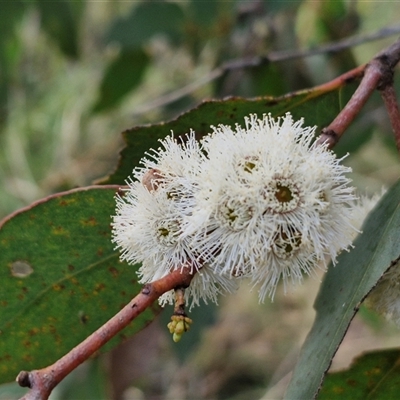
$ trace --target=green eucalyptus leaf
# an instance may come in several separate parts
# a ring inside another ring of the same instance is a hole
[[[138,50],[128,51],[123,51],[108,67],[101,83],[99,98],[93,108],[93,112],[100,112],[110,108],[118,104],[124,96],[135,88],[141,83],[143,75],[149,63],[149,57],[143,50],[139,49]]]
[[[95,186],[52,195],[10,216],[0,224],[0,280],[1,284],[0,299],[0,383],[14,379],[20,370],[38,369],[52,363],[92,333],[114,315],[140,291],[141,285],[137,284],[136,267],[119,261],[119,255],[111,241],[110,216],[114,214],[115,206],[114,196],[118,188],[114,186]],[[103,348],[108,349],[147,325],[160,310],[155,304]]]
[[[27,393],[29,389],[21,387],[17,382],[12,382],[8,383],[2,384],[0,386],[0,400],[16,400],[21,398]]]
[[[1,2],[0,23],[0,126],[2,125],[6,118],[9,111],[10,80],[12,83],[14,75],[20,74],[17,67],[17,63],[18,57],[15,56],[20,54],[21,46],[20,42],[15,34],[17,31],[18,25],[23,17],[28,7],[27,3],[21,0],[17,0],[13,1]]]
[[[320,400],[394,400],[399,398],[400,388],[400,349],[387,349],[389,350],[373,351],[356,358],[349,369],[327,375],[318,398]]]
[[[196,0],[191,0],[189,3],[189,13],[196,23],[196,25],[202,26],[205,29],[209,28],[215,21],[218,16],[218,0],[212,0],[205,2],[200,2]],[[204,5],[208,5],[205,7]]]
[[[145,42],[156,34],[164,34],[173,41],[177,41],[181,38],[184,20],[184,14],[182,8],[178,3],[166,2],[142,2],[133,8],[132,12],[128,17],[115,20],[111,27],[106,39],[107,42],[118,42],[124,50],[132,49],[136,49],[142,46]]]
[[[74,58],[78,58],[79,53],[78,36],[79,24],[83,9],[83,2],[80,0],[72,2],[65,0],[50,1],[44,0],[35,0],[40,13],[42,26],[44,30],[49,36],[58,46],[63,53],[69,57]]]
[[[267,11],[269,12],[276,13],[284,11],[289,8],[292,9],[296,7],[299,7],[303,1],[303,0],[280,1],[279,1],[262,0],[265,5]]]
[[[256,95],[261,96],[267,94],[272,96],[279,95],[288,91],[288,86],[287,79],[280,68],[274,62],[269,64],[263,65],[249,69],[247,74],[249,77],[247,84],[248,84],[250,90]]]
[[[110,398],[109,387],[110,383],[107,377],[106,369],[103,360],[97,357],[87,361],[81,365],[65,378],[57,387],[57,397],[61,400],[74,400],[81,399],[106,400]]]
[[[211,132],[210,125],[224,124],[233,126],[237,123],[244,125],[244,117],[250,114],[257,114],[261,116],[265,113],[270,113],[274,117],[282,115],[290,111],[295,119],[305,118],[305,125],[321,128],[331,122],[341,109],[343,99],[347,100],[354,90],[354,85],[349,84],[339,90],[328,91],[317,88],[292,93],[281,97],[261,97],[253,99],[235,98],[224,100],[217,100],[205,101],[197,107],[183,114],[176,119],[165,123],[135,127],[124,132],[123,135],[126,146],[121,152],[119,163],[115,172],[100,183],[111,184],[124,184],[125,180],[132,172],[133,167],[137,165],[148,149],[159,147],[158,140],[167,136],[173,131],[176,137],[184,135],[194,129],[197,139]]]
[[[22,0],[15,0],[13,1],[2,2],[1,6],[0,21],[0,46],[4,46],[4,42],[10,38],[15,32],[17,26],[29,5],[28,3]]]
[[[361,303],[387,269],[400,258],[400,207],[399,203],[400,193],[400,180],[388,191],[366,220],[363,229],[363,233],[359,235],[354,244],[355,248],[349,252],[345,252],[340,255],[336,267],[330,266],[322,284],[315,303],[316,317],[312,328],[302,348],[299,360],[294,370],[293,375],[286,394],[286,399],[311,399],[316,396],[333,357]]]

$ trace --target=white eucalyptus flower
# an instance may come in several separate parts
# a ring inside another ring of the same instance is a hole
[[[275,120],[265,114],[261,120],[255,114],[245,119],[245,129],[237,124],[235,129],[222,125],[213,128],[213,133],[202,140],[207,157],[199,174],[193,212],[185,218],[183,234],[192,237],[192,247],[201,258],[207,261],[216,272],[238,276],[249,276],[254,284],[261,284],[260,301],[268,295],[273,297],[278,282],[282,279],[286,289],[287,280],[297,284],[302,278],[303,273],[310,274],[318,267],[325,268],[328,257],[334,261],[338,253],[351,245],[354,229],[350,223],[355,197],[349,180],[345,175],[351,169],[339,164],[342,160],[324,146],[315,146],[313,142],[315,128],[303,127],[303,120],[294,122],[290,115]]]
[[[187,297],[192,299],[192,304],[198,304],[200,299],[216,301],[217,295],[221,290],[233,290],[234,284],[230,279],[209,269],[192,249],[192,237],[181,234],[184,219],[192,213],[197,185],[194,178],[199,173],[204,157],[192,132],[185,143],[179,144],[171,136],[160,142],[163,146],[141,161],[143,166],[134,170],[133,174],[136,180],[128,179],[124,196],[116,196],[117,210],[112,223],[113,241],[121,252],[120,258],[132,264],[142,263],[138,271],[141,283],[147,283],[159,279],[177,268],[190,268],[198,271],[187,292]],[[172,291],[160,299],[160,303],[173,302],[174,297]]]
[[[361,229],[365,221],[369,214],[377,204],[386,192],[386,188],[382,188],[380,193],[376,193],[371,196],[365,195],[360,195],[356,205],[353,210],[351,218],[351,224],[358,230],[354,234],[353,241],[357,237],[359,233],[362,233]]]
[[[355,197],[349,179],[344,175],[351,170],[343,165],[327,147],[313,145],[315,128],[303,127],[303,120],[294,122],[291,115],[276,119],[266,115],[259,119],[254,114],[245,119],[245,128],[220,125],[199,144],[195,140],[192,131],[185,144],[178,144],[171,136],[161,142],[164,147],[142,159],[143,167],[133,170],[137,181],[129,180],[126,196],[117,197],[117,213],[113,221],[113,240],[121,251],[121,258],[131,263],[142,263],[139,274],[143,283],[158,279],[178,268],[191,268],[198,271],[186,292],[193,304],[198,304],[200,299],[216,301],[218,293],[235,290],[238,278],[249,277],[254,285],[260,286],[260,300],[273,296],[279,282],[283,281],[285,291],[288,283],[297,284],[307,275],[313,274],[316,268],[325,268],[328,259],[335,261],[337,254],[350,246],[356,230],[351,223]],[[161,304],[173,303],[174,297],[171,291],[160,298]]]

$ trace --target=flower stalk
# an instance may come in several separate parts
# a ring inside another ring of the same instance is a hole
[[[395,91],[393,85],[389,85],[381,90],[381,96],[385,105],[386,109],[388,113],[394,135],[397,148],[400,155],[400,113]]]

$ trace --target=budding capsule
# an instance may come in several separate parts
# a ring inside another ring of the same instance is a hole
[[[172,334],[176,331],[175,330],[177,323],[177,321],[173,320],[174,321],[169,322],[167,325],[168,328],[170,333]]]
[[[178,321],[175,328],[175,333],[180,334],[182,334],[185,330],[185,323],[182,319],[181,321]]]
[[[175,342],[179,342],[182,336],[182,334],[174,333],[172,339],[173,337],[173,341]]]

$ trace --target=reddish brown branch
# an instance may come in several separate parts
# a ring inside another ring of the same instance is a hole
[[[371,63],[366,66],[364,76],[359,86],[347,104],[329,126],[322,130],[321,135],[317,141],[317,144],[327,144],[330,149],[337,143],[347,128],[361,110],[364,105],[379,84],[381,78],[381,74],[379,68],[376,68],[375,64]]]
[[[307,90],[311,93],[309,98],[320,96],[321,94],[330,92],[342,88],[346,84],[359,79],[363,77],[366,66],[366,64],[357,67],[351,70],[346,72],[330,81],[319,85],[312,88]]]
[[[361,110],[373,92],[377,89],[381,90],[384,97],[384,101],[388,100],[389,105],[388,109],[392,124],[399,125],[397,103],[394,107],[393,101],[395,101],[393,86],[392,88],[394,68],[400,59],[400,40],[395,43],[377,55],[371,62],[366,65],[364,76],[359,86],[347,104],[330,125],[323,129],[319,138],[316,144],[327,144],[330,149],[337,143],[347,128]],[[392,126],[396,133],[399,127]]]
[[[193,277],[190,267],[176,270],[163,278],[150,284],[146,284],[135,298],[119,312],[90,336],[53,364],[40,370],[36,370],[29,372],[25,371],[21,371],[16,379],[20,386],[29,387],[30,391],[20,400],[44,400],[48,398],[52,390],[61,380],[98,350],[114,336],[123,329],[135,318],[147,308],[164,293],[177,287],[188,287]]]
[[[391,85],[385,88],[381,91],[381,95],[388,113],[389,117],[395,137],[396,144],[399,154],[400,152],[400,114],[398,104],[394,87]]]

